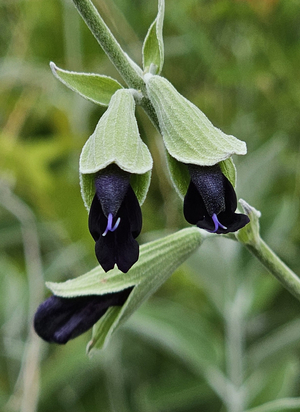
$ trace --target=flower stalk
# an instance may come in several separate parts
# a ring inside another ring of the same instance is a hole
[[[145,84],[142,77],[134,67],[130,62],[130,59],[123,50],[120,45],[107,26],[93,4],[90,0],[73,0],[74,5],[98,42],[113,64],[129,87],[134,89],[139,90],[143,93],[144,97],[141,99],[140,104],[143,108],[156,128],[159,130],[159,125],[155,111],[150,101],[147,97]],[[136,65],[136,68],[141,70],[142,75],[142,70]]]
[[[85,22],[100,45],[111,61],[122,76],[128,86],[137,89],[143,89],[144,85],[143,79],[138,75],[136,71],[130,63],[127,56],[105,23],[95,7],[90,0],[72,0],[75,6]]]
[[[258,242],[247,244],[245,244],[246,248],[261,262],[272,275],[276,277],[285,288],[294,296],[300,301],[300,278],[284,263],[264,241],[260,237]]]
[[[266,268],[288,291],[300,301],[300,278],[287,266],[263,240],[260,235],[260,228],[259,221],[261,213],[242,199],[240,199],[240,203],[250,219],[250,223],[239,231],[236,235],[237,240],[243,244]]]

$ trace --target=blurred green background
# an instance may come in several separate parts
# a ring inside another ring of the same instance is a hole
[[[109,348],[90,359],[84,354],[90,332],[61,347],[46,344],[36,337],[31,328],[33,314],[38,305],[50,293],[45,290],[44,281],[62,281],[82,274],[95,266],[94,243],[87,229],[87,214],[80,197],[78,173],[78,160],[81,148],[93,130],[103,110],[70,91],[53,78],[49,66],[51,60],[64,69],[100,73],[121,79],[80,18],[70,0],[1,0],[0,5],[1,28],[0,35],[0,292],[0,410],[6,412],[200,412],[243,412],[267,402],[274,402],[252,412],[300,410],[295,401],[277,402],[278,399],[300,396],[300,304],[279,285],[253,257],[236,242],[215,236],[209,239],[127,323],[113,338]],[[235,160],[238,168],[238,195],[262,212],[261,224],[262,236],[279,255],[296,273],[300,273],[299,197],[300,193],[300,9],[298,0],[166,0],[164,74],[180,92],[201,108],[215,125],[247,142],[249,155]],[[186,226],[182,213],[182,205],[169,181],[160,138],[143,112],[138,110],[140,132],[152,152],[154,163],[152,182],[143,210],[144,224],[140,241],[144,242]],[[95,4],[125,50],[140,64],[142,41],[156,14],[156,0],[95,0]]]

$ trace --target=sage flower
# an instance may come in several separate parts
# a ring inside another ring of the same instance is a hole
[[[229,181],[222,172],[219,165],[209,166],[199,166],[189,164],[188,168],[191,179],[187,192],[184,199],[184,214],[185,218],[189,223],[198,225],[198,227],[214,233],[223,234],[236,231],[243,227],[249,222],[249,218],[244,214],[235,213],[237,206],[237,198],[233,187]]]
[[[71,339],[74,339],[88,330],[103,316],[110,307],[115,306],[122,306],[125,302],[132,290],[132,287],[119,292],[104,294],[106,295],[97,295],[81,296],[69,298],[61,297],[53,295],[42,303],[38,308],[34,318],[34,328],[37,334],[44,340],[50,343],[65,344]]]
[[[142,217],[140,205],[134,192],[130,184],[130,174],[123,171],[115,165],[111,165],[99,173],[95,179],[95,194],[89,212],[89,230],[95,241],[95,250],[96,256],[101,266],[106,272],[113,268],[115,263],[121,271],[126,273],[134,263],[138,260],[139,254],[139,246],[135,238],[140,234],[142,226]]]

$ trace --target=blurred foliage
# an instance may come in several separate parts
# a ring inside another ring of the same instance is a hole
[[[223,238],[211,237],[127,323],[115,336],[110,347],[90,360],[83,350],[89,338],[87,334],[61,347],[48,346],[33,334],[31,326],[33,313],[44,297],[44,280],[58,281],[77,276],[95,266],[94,245],[87,228],[87,215],[80,197],[78,178],[78,159],[81,147],[92,132],[103,110],[73,93],[53,78],[48,65],[50,59],[64,69],[106,74],[121,79],[78,16],[70,0],[6,0],[0,3],[1,26],[0,37],[0,249],[0,325],[0,409],[5,412],[63,411],[174,412],[219,411],[242,412],[273,400],[273,410],[285,411],[292,402],[276,408],[276,399],[300,396],[299,383],[300,328],[299,303],[291,296],[238,244]],[[179,91],[200,107],[215,125],[247,142],[249,155],[238,160],[238,194],[262,212],[262,236],[296,272],[300,273],[300,233],[299,228],[300,162],[299,133],[300,91],[300,14],[298,0],[167,0],[164,32],[166,57],[163,73]],[[144,113],[138,109],[140,131],[152,153],[155,163],[149,195],[143,207],[144,222],[142,242],[185,226],[179,200],[169,181],[161,141]],[[96,5],[126,51],[140,63],[142,41],[156,13],[157,1],[133,0],[95,0]]]

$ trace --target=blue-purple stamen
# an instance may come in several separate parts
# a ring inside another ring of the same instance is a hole
[[[210,232],[212,233],[216,233],[219,228],[226,229],[227,229],[227,227],[221,224],[218,219],[216,214],[215,213],[212,215],[212,219],[214,223],[214,225],[215,227],[213,231]]]
[[[105,235],[109,232],[107,231],[113,232],[118,228],[121,218],[120,220],[120,216],[117,220],[114,226],[112,226],[113,219],[113,215],[110,213],[109,212],[107,219],[107,226],[104,232],[103,232],[102,236],[107,236]]]

